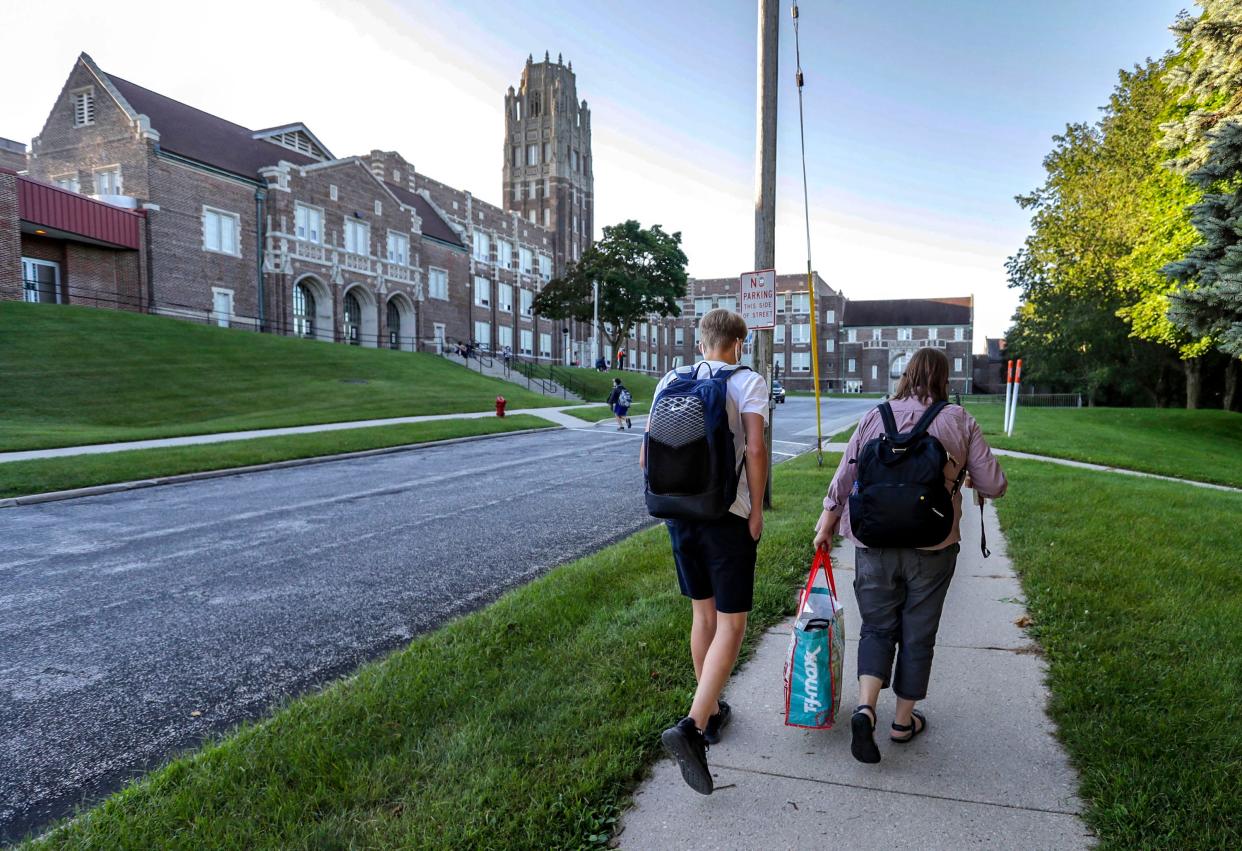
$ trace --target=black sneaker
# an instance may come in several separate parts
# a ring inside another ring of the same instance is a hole
[[[631,420],[628,416],[626,419],[626,427],[628,428],[632,428],[632,422]]]
[[[731,717],[731,708],[725,700],[718,700],[719,711],[711,716],[703,733],[704,739],[711,745],[719,744],[722,730],[728,724]]]
[[[684,780],[693,789],[703,795],[710,795],[714,789],[713,779],[708,768],[706,757],[707,743],[691,718],[686,717],[662,733],[661,740],[666,751],[677,760]]]

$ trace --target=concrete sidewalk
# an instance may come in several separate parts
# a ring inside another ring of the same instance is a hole
[[[209,444],[231,441],[394,425],[457,419],[476,419],[496,416],[493,410],[488,411],[390,418],[315,424],[299,426],[195,435],[177,437],[10,452],[0,452],[0,463],[8,462],[142,449]],[[562,412],[570,408],[600,407],[599,403],[513,410],[505,412],[509,416],[528,414],[538,416],[566,428],[583,428],[591,424]]]
[[[1024,613],[1020,586],[1013,574],[993,508],[985,513],[992,556],[985,561],[979,550],[978,514],[967,510],[962,525],[962,549],[941,624],[929,697],[921,706],[929,721],[928,731],[908,746],[888,742],[894,699],[890,690],[881,694],[876,735],[884,760],[874,767],[856,762],[849,752],[849,717],[857,702],[856,657],[859,620],[853,596],[853,548],[849,545],[833,553],[837,586],[846,607],[847,641],[842,705],[835,730],[809,731],[784,726],[782,672],[791,622],[766,633],[752,659],[735,675],[726,692],[735,714],[722,743],[708,752],[717,792],[704,798],[686,787],[674,762],[663,759],[635,796],[635,807],[623,817],[620,847],[638,849],[771,849],[824,847],[955,849],[967,847],[1073,849],[1090,847],[1092,836],[1078,817],[1077,780],[1045,714],[1044,666],[1036,647],[1013,622]]]

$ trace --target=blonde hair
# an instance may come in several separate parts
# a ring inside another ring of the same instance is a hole
[[[744,340],[747,335],[747,325],[740,315],[724,308],[716,308],[706,313],[699,321],[700,339],[705,350],[716,350],[725,345]]]
[[[893,396],[894,399],[916,398],[929,404],[939,401],[948,401],[949,362],[947,356],[936,348],[923,348],[916,352],[909,360],[899,380]]]

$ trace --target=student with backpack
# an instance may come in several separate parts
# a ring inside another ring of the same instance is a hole
[[[646,477],[646,497],[649,513],[666,520],[681,594],[691,599],[690,651],[698,685],[688,715],[662,733],[662,746],[677,760],[684,780],[698,793],[712,794],[713,782],[706,759],[707,746],[719,742],[732,710],[720,695],[736,661],[752,602],[757,546],[763,530],[763,496],[767,480],[767,458],[764,431],[769,409],[769,389],[764,377],[738,364],[747,329],[744,319],[727,309],[714,309],[699,321],[701,362],[668,372],[657,386],[640,459]]]
[[[632,403],[632,394],[624,385],[621,378],[615,378],[613,387],[607,401],[617,421],[617,430],[621,431],[627,428],[632,428],[632,423],[628,411]]]
[[[858,650],[859,704],[851,719],[852,755],[863,763],[877,763],[882,759],[874,738],[877,698],[891,684],[897,700],[890,741],[904,745],[928,729],[928,719],[914,706],[926,697],[939,621],[959,551],[962,484],[974,488],[982,519],[983,498],[1001,498],[1008,484],[975,419],[960,406],[948,405],[949,358],[937,348],[922,348],[912,356],[891,399],[866,414],[857,426],[828,491],[813,542],[815,549],[828,548],[837,529],[856,546],[854,590],[862,623]]]

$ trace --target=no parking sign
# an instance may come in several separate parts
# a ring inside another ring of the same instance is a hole
[[[776,275],[774,269],[747,272],[740,276],[739,312],[749,329],[772,329],[776,323]]]

